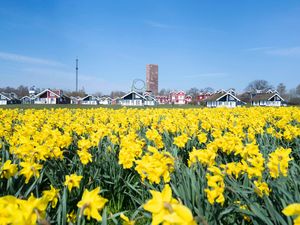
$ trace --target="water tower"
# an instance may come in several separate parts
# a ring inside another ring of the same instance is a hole
[[[33,87],[30,87],[29,92],[30,99],[31,98],[35,95],[36,95],[36,91],[35,86],[31,86]]]

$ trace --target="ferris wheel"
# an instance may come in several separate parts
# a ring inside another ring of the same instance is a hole
[[[144,93],[146,89],[145,86],[145,82],[141,79],[134,79],[132,83],[132,88],[131,86],[132,91],[140,92]]]

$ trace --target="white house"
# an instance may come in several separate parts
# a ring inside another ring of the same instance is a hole
[[[24,104],[29,104],[33,103],[34,100],[28,96],[23,96],[21,99],[21,103]]]
[[[125,106],[144,106],[144,103],[146,99],[143,95],[138,93],[134,91],[130,91],[130,92],[121,97],[119,101],[120,105]]]
[[[80,101],[81,104],[86,105],[98,105],[99,102],[98,101],[97,97],[90,95],[86,95],[88,96],[83,97]]]
[[[100,105],[111,105],[112,104],[112,100],[108,95],[107,97],[103,96],[104,97],[100,97],[98,100]]]
[[[144,104],[144,106],[153,106],[158,105],[158,101],[155,99],[156,98],[150,95],[144,95],[145,99]]]
[[[279,92],[270,92],[266,93],[256,94],[251,100],[251,104],[254,106],[273,106],[278,107],[283,105],[284,99],[277,93]]]
[[[219,92],[212,95],[205,100],[206,102],[207,107],[222,107],[233,108],[237,106],[242,105],[242,101],[232,94],[228,92]]]
[[[120,104],[121,98],[119,97],[115,97],[117,98],[112,99],[112,105],[120,105],[121,103]]]
[[[10,104],[8,103],[12,100],[11,99],[2,93],[0,93],[0,105],[5,105]]]
[[[18,98],[18,97],[14,92],[6,93],[2,93],[4,92],[0,93],[0,105],[15,104],[20,104],[21,102]]]
[[[78,95],[77,97],[71,96],[70,99],[70,104],[80,104],[80,101],[81,99]]]

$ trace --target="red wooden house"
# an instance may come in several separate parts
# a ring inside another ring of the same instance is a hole
[[[70,104],[70,99],[68,96],[64,95],[62,90],[54,90],[46,89],[39,93],[34,96],[34,104]]]
[[[185,98],[185,104],[190,104],[192,101],[192,96],[190,95],[186,95]]]
[[[199,105],[202,101],[203,102],[208,98],[214,94],[210,92],[200,92],[202,93],[198,93],[200,94],[198,95],[196,100]]]
[[[169,96],[156,96],[156,98],[159,104],[169,104]]]
[[[180,91],[176,92],[177,91],[172,91],[170,94],[170,103],[173,104],[185,104],[185,100],[186,94],[184,91]]]

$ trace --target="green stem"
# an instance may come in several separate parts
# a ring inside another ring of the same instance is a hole
[[[62,224],[65,225],[67,221],[67,204],[68,192],[67,187],[64,187],[62,202]]]

